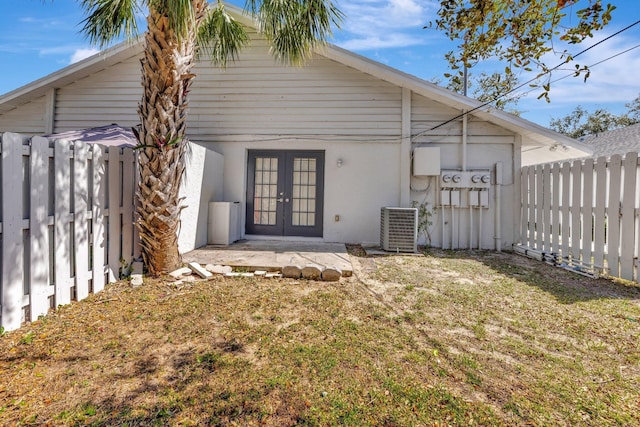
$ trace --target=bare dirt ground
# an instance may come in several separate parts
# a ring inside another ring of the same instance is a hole
[[[0,337],[0,425],[360,425],[640,425],[640,288],[634,284],[587,278],[512,254],[487,252],[426,251],[424,256],[366,256],[359,246],[350,247],[354,276],[336,283],[306,281],[222,278],[175,286],[165,279],[150,280],[138,289],[123,281],[84,301],[61,307],[40,320]]]

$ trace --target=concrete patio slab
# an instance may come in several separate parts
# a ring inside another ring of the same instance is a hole
[[[229,265],[235,268],[241,268],[253,271],[258,270],[271,271],[281,271],[283,267],[290,265],[297,265],[303,267],[310,264],[314,264],[325,267],[332,267],[341,270],[344,277],[351,276],[353,271],[350,259],[344,244],[338,243],[308,242],[297,242],[262,240],[243,240],[228,246],[208,245],[187,253],[183,255],[183,262],[196,262],[204,265],[211,264]]]

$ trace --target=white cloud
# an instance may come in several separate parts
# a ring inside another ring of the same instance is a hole
[[[625,105],[640,95],[640,83],[636,70],[640,69],[640,47],[634,48],[638,45],[637,32],[633,34],[620,34],[581,54],[574,63],[554,72],[551,79],[550,103],[536,99],[543,89],[532,90],[518,105],[518,109],[526,111],[524,117],[542,123],[548,123],[550,118],[564,117],[579,105],[591,112],[598,108],[604,108],[616,114],[620,114],[626,111]],[[567,49],[572,53],[576,54],[610,35],[604,33],[587,40],[583,46],[571,46]],[[590,77],[584,82],[584,76],[573,77],[572,72],[575,68],[575,63],[591,66]],[[554,66],[560,62],[559,58],[549,55],[543,59],[548,66]],[[524,75],[521,81],[528,80]]]
[[[424,42],[409,35],[400,33],[395,33],[393,34],[388,34],[384,37],[374,36],[359,38],[353,38],[339,44],[340,46],[346,49],[355,51],[362,50],[370,50],[382,48],[391,48],[412,46],[421,44]]]
[[[550,95],[553,103],[564,103],[573,105],[621,102],[628,102],[636,98],[640,91],[640,84],[635,70],[640,69],[640,52],[636,38],[620,36],[612,38],[585,52],[577,58],[574,63],[554,72],[551,79],[552,83]],[[571,76],[558,80],[563,77],[571,74],[576,64],[590,66],[591,72],[585,83],[584,76],[576,77]],[[608,34],[599,34],[596,38],[590,39],[581,47],[572,46],[570,49],[574,54],[590,46],[605,38]],[[546,64],[552,66],[559,62],[558,58],[549,57],[545,58]],[[538,92],[530,94],[537,96]]]
[[[347,49],[364,51],[382,48],[392,48],[426,44],[427,35],[421,28],[432,18],[433,4],[432,0],[359,0],[340,6],[347,17],[342,26],[343,30],[337,43]]]
[[[82,49],[78,49],[72,54],[70,62],[71,64],[74,63],[91,56],[99,52],[100,51],[99,49],[91,48],[80,48]]]

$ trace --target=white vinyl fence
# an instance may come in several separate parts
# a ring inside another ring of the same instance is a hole
[[[521,245],[516,250],[534,252],[541,258],[579,271],[606,275],[639,282],[640,228],[640,167],[637,152],[630,152],[622,158],[619,154],[608,158],[577,160],[570,162],[523,167],[521,174],[522,191],[521,218]]]
[[[19,328],[22,322],[35,320],[51,308],[84,298],[103,289],[105,284],[119,278],[121,268],[129,265],[139,254],[137,232],[134,223],[135,154],[132,149],[58,140],[54,141],[41,137],[28,138],[14,133],[0,134],[1,161],[0,166],[0,298],[1,310],[0,325],[7,330]]]

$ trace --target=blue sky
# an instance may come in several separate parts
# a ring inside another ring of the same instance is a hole
[[[447,66],[443,54],[453,46],[439,31],[422,29],[423,25],[435,17],[437,3],[430,0],[338,0],[338,4],[347,17],[342,30],[334,35],[333,43],[426,80],[443,79]],[[0,95],[58,70],[97,51],[80,32],[82,13],[76,0],[0,0]],[[532,92],[517,105],[523,117],[546,126],[550,119],[564,116],[580,105],[592,111],[596,108],[605,108],[615,113],[625,112],[625,104],[640,96],[640,23],[580,56],[581,64],[592,65],[624,51],[629,51],[592,68],[591,76],[585,84],[582,78],[566,78],[553,84],[550,104],[535,99],[540,92]],[[613,33],[640,19],[640,9],[635,0],[614,0],[618,7],[614,12],[612,22],[605,31],[586,41],[583,46],[573,46],[569,49],[574,54]],[[495,61],[483,64],[483,70],[502,69],[501,65]],[[245,0],[233,0],[229,2],[243,7]],[[554,65],[560,61],[549,57],[548,64]],[[569,73],[558,71],[553,80]]]

